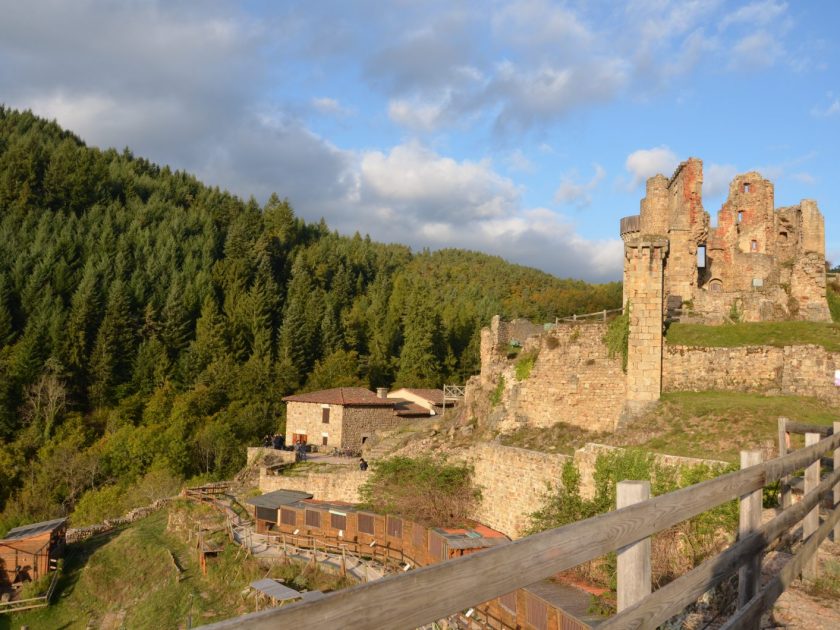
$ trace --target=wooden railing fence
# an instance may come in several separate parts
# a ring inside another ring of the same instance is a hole
[[[562,322],[569,322],[580,321],[588,319],[600,319],[606,322],[608,315],[620,313],[623,311],[623,308],[618,308],[616,309],[604,310],[592,313],[580,314],[574,314],[571,316],[560,318],[555,318],[555,324]]]
[[[208,628],[251,628],[255,630],[302,627],[313,629],[353,628],[364,629],[401,629],[418,627],[495,598],[611,552],[626,552],[654,534],[731,500],[740,499],[742,512],[739,540],[717,556],[703,562],[688,573],[639,600],[624,602],[625,607],[598,627],[603,628],[654,628],[670,619],[736,571],[747,565],[740,573],[744,584],[739,591],[740,607],[725,627],[730,628],[756,628],[758,619],[813,558],[817,548],[840,520],[837,497],[832,501],[832,508],[824,523],[810,532],[807,521],[804,530],[805,542],[784,569],[760,591],[756,567],[766,547],[809,515],[816,514],[822,495],[834,488],[835,498],[840,492],[840,423],[835,423],[833,432],[826,437],[813,431],[806,447],[765,462],[750,465],[711,480],[623,507],[617,510],[462,557],[329,594],[321,599],[256,613],[214,624]],[[818,475],[806,475],[805,493],[801,500],[764,525],[756,526],[755,504],[764,487],[807,467]],[[834,469],[821,483],[818,478],[820,457],[833,453]]]

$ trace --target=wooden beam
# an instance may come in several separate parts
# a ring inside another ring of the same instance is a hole
[[[779,457],[785,456],[788,452],[788,445],[789,435],[786,424],[791,421],[785,417],[778,417],[778,447]],[[792,492],[790,486],[790,479],[789,475],[785,475],[780,481],[781,506],[784,510],[791,505],[792,499]]]
[[[813,492],[819,484],[820,474],[820,459],[818,458],[805,469],[805,494]],[[807,539],[818,529],[819,523],[819,506],[815,506],[807,515],[803,522],[803,540]],[[818,570],[817,558],[816,554],[811,561],[805,564],[803,572],[803,578],[810,580],[816,579]],[[805,434],[805,443],[807,447],[816,444],[820,441],[820,434],[810,432]]]
[[[651,593],[651,542],[649,537],[640,541],[619,549],[617,553],[617,606],[620,611],[642,600]],[[650,481],[628,481],[619,481],[616,486],[617,498],[617,505],[619,509],[648,500],[650,496]]]
[[[762,489],[758,489],[740,497],[739,506],[739,540],[758,530],[761,524],[762,496]],[[738,607],[744,606],[756,593],[760,584],[760,571],[761,555],[759,551],[752,556],[746,558],[739,570],[738,589]],[[742,470],[762,463],[762,455],[760,451],[755,450],[751,451],[741,451],[740,456]]]

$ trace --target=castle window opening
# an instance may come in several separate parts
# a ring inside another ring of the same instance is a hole
[[[752,252],[757,252],[758,250],[758,244],[756,240],[751,240],[751,244],[750,248]]]
[[[697,253],[697,268],[706,268],[706,244],[702,244],[698,246]]]
[[[749,193],[750,191],[750,183],[744,183],[743,186],[743,192],[745,193]]]
[[[743,211],[739,211],[737,214],[737,223],[741,223],[743,219]]]
[[[719,279],[714,279],[710,281],[709,286],[710,290],[714,292],[721,292],[722,290],[722,281]]]
[[[780,241],[784,242],[787,241],[788,235],[789,234],[785,231],[781,231],[779,234],[779,237]]]

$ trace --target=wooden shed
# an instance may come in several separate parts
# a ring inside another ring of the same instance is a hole
[[[65,549],[66,517],[54,520],[25,525],[12,529],[0,542],[0,581],[8,585],[37,579],[47,574],[56,560],[62,556]]]
[[[294,504],[304,499],[312,498],[312,494],[300,491],[281,489],[247,499],[246,503],[253,506],[257,533],[273,533],[278,531],[279,511],[282,507]]]

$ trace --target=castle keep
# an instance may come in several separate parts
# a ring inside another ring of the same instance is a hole
[[[621,236],[625,243],[624,300],[633,302],[632,289],[641,281],[635,276],[642,272],[637,260],[646,243],[665,241],[667,250],[662,263],[662,292],[665,307],[672,312],[678,310],[703,323],[719,323],[734,318],[749,321],[795,319],[831,321],[825,295],[825,248],[824,220],[814,200],[804,200],[797,206],[774,208],[774,184],[756,172],[739,175],[731,182],[728,197],[718,214],[717,227],[710,227],[710,217],[702,205],[702,160],[692,158],[679,165],[671,179],[658,175],[647,180],[646,193],[640,204],[640,214],[623,218],[620,224]]]

